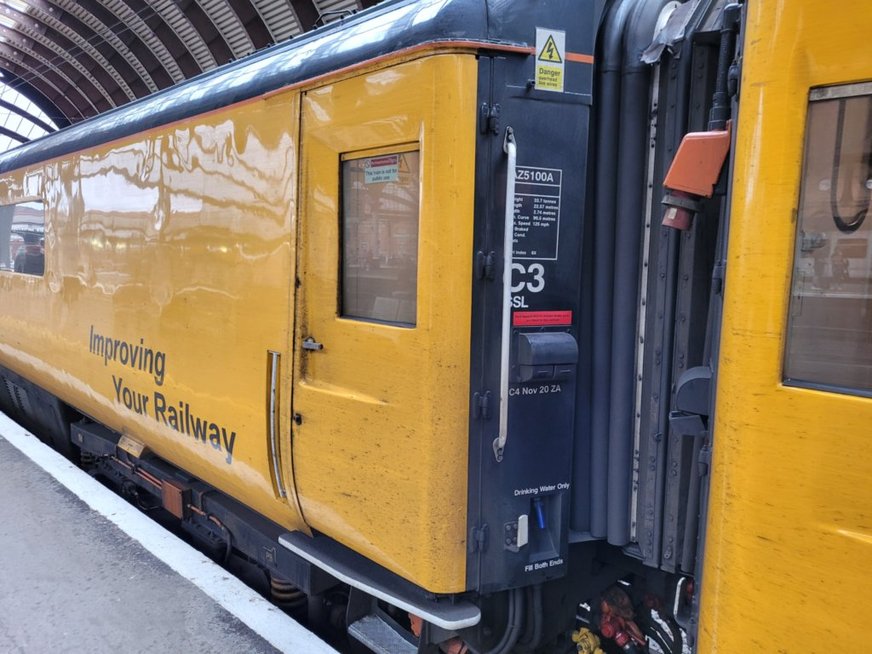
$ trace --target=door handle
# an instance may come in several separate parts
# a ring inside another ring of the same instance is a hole
[[[280,353],[268,350],[268,373],[269,377],[268,400],[268,435],[274,487],[278,495],[283,498],[287,496],[287,494],[282,477],[282,469],[280,459],[280,450],[278,442],[279,436],[279,405],[278,386],[280,378]]]
[[[302,343],[302,346],[304,350],[316,351],[323,350],[324,347],[322,343],[315,341],[313,337],[309,336],[304,339]]]

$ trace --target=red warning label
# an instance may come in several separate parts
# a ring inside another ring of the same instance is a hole
[[[522,311],[513,313],[513,326],[519,327],[540,326],[557,326],[570,325],[572,322],[572,311],[567,310],[565,311]]]

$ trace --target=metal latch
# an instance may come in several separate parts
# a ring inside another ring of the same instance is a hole
[[[470,537],[468,543],[468,548],[470,553],[476,552],[478,551],[483,552],[487,549],[488,531],[488,524],[484,524],[479,528],[473,527],[470,531]]]
[[[304,339],[302,343],[302,347],[306,350],[317,351],[323,349],[323,344],[315,341],[313,337],[309,336]]]

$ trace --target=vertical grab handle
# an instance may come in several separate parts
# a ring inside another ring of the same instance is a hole
[[[279,420],[278,386],[280,365],[280,353],[273,351],[268,351],[268,378],[269,382],[267,402],[269,447],[272,470],[274,489],[278,496],[283,498],[287,496],[281,472],[280,458],[278,442]]]
[[[500,364],[499,419],[499,433],[492,445],[497,463],[502,461],[508,433],[509,367],[511,328],[511,290],[512,284],[515,184],[517,160],[517,149],[513,129],[507,125],[504,139],[503,148],[507,156],[507,175],[504,222],[502,290],[502,318]]]

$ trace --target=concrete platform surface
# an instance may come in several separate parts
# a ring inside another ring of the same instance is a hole
[[[315,654],[336,652],[207,558],[153,522],[0,414],[0,653],[144,652],[241,653],[289,652]]]

